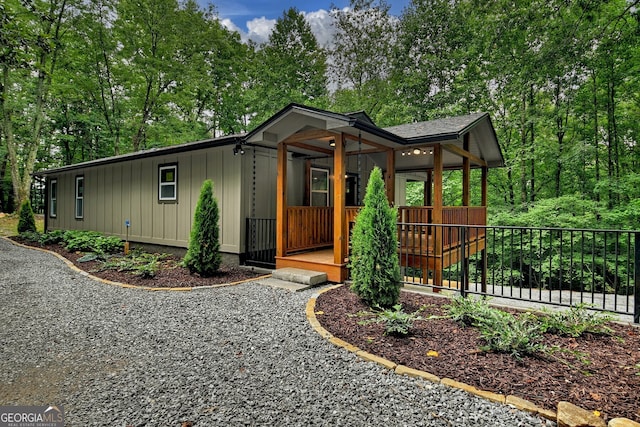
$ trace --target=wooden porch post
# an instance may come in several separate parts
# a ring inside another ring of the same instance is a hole
[[[470,206],[470,159],[466,156],[462,158],[463,162],[463,178],[462,183],[463,187],[462,196],[462,205],[467,207],[465,214],[465,224],[469,224],[469,211],[468,207]],[[469,283],[469,261],[468,252],[463,252],[463,254],[467,253],[461,261],[464,266],[464,272],[463,283],[460,285],[465,287],[464,291],[466,291]],[[469,141],[470,137],[468,132],[463,137],[463,147],[464,151],[469,152]],[[461,249],[466,249],[469,239],[468,237],[461,244]],[[471,234],[470,226],[467,229],[467,236]]]
[[[333,208],[334,219],[333,240],[334,264],[343,264],[345,259],[347,242],[344,235],[346,226],[345,199],[346,194],[345,189],[346,185],[345,180],[346,165],[345,158],[345,138],[343,133],[338,141],[336,141],[334,156],[334,210]]]
[[[470,206],[470,159],[467,157],[463,157],[463,181],[462,204],[464,206]],[[469,133],[466,133],[463,138],[463,149],[468,152],[469,150]]]
[[[391,149],[387,151],[387,155],[386,176],[385,182],[387,199],[392,206],[395,204],[395,150]]]
[[[287,180],[287,148],[286,144],[282,142],[278,144],[277,159],[277,181],[276,232],[276,257],[284,257],[287,251],[287,232],[288,228],[287,207],[287,190],[286,186]]]
[[[434,164],[434,189],[433,212],[433,224],[442,224],[443,194],[442,190],[443,184],[443,165],[442,146],[440,144],[433,146]],[[434,280],[433,284],[436,286],[442,286],[442,257],[443,231],[443,227],[435,227],[434,240]]]
[[[432,189],[433,171],[431,170],[427,170],[427,181],[425,182],[424,191],[424,205],[427,206],[431,206],[432,204]]]

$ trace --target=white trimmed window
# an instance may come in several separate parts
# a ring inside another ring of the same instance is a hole
[[[310,206],[329,206],[329,171],[325,169],[314,168],[310,168]]]
[[[159,182],[158,197],[159,201],[177,201],[177,164],[173,164],[171,165],[163,165],[159,166]]]
[[[49,191],[50,195],[49,204],[49,216],[53,218],[57,217],[57,195],[58,185],[57,179],[52,179],[49,186],[50,190]]]
[[[84,176],[76,176],[75,183],[75,219],[82,219],[84,216]]]

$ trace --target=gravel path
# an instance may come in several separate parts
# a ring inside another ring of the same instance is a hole
[[[291,425],[356,426],[538,426],[555,424],[503,405],[494,404],[447,387],[396,375],[332,345],[312,331],[303,310],[313,291],[293,293],[256,284],[188,292],[152,292],[118,288],[93,281],[73,271],[52,255],[17,247],[0,238],[0,405],[64,405],[68,425],[141,426],[180,426],[187,420],[195,426]]]

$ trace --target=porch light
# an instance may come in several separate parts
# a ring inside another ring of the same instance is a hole
[[[417,155],[421,154],[422,151],[420,150],[422,149],[416,148],[413,149],[413,154]]]
[[[329,143],[329,144],[331,147],[335,147],[335,139],[331,139]]]
[[[233,150],[233,152],[234,156],[239,154],[244,156],[245,152],[240,143],[238,143],[238,144],[236,144]]]

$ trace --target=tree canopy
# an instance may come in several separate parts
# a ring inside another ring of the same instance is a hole
[[[400,16],[391,16],[385,0],[352,0],[348,9],[331,9],[335,37],[326,47],[319,44],[304,13],[292,8],[284,11],[265,44],[246,43],[220,23],[214,4],[205,8],[194,1],[160,0],[44,0],[40,1],[6,0],[0,7],[0,205],[5,209],[10,198],[16,208],[28,197],[31,174],[39,169],[210,137],[244,132],[292,101],[343,112],[365,110],[380,127],[479,111],[490,113],[507,165],[490,173],[490,207],[523,213],[542,200],[566,201],[568,196],[592,200],[597,221],[616,211],[624,227],[637,227],[637,201],[640,196],[640,71],[640,0],[522,1],[412,0]],[[452,182],[460,178],[451,172],[446,179]]]

